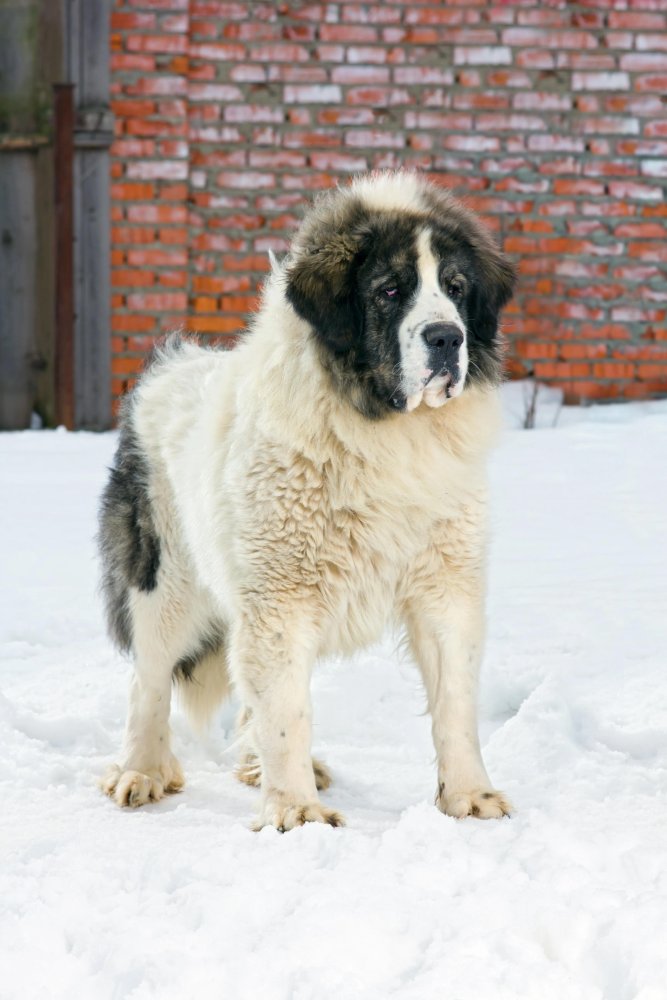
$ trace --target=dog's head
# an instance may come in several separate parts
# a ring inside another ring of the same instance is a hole
[[[501,370],[498,325],[500,309],[510,299],[515,278],[514,268],[479,221],[454,197],[413,174],[393,173],[360,177],[350,188],[327,193],[315,203],[293,243],[287,266],[287,297],[299,316],[309,323],[320,346],[323,360],[341,390],[367,417],[378,418],[389,412],[414,410],[422,401],[434,408],[461,394],[467,384],[499,381]]]

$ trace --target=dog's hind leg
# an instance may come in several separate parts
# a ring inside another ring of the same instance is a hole
[[[164,595],[162,586],[149,593],[133,590],[128,597],[132,627],[135,667],[130,689],[129,704],[121,762],[111,767],[102,782],[102,789],[121,806],[140,806],[151,800],[158,801],[165,793],[178,791],[183,785],[184,779],[180,766],[170,749],[169,719],[173,668],[183,644],[183,627],[187,618],[187,609],[177,601]]]

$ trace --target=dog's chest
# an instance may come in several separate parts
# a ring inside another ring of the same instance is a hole
[[[315,599],[323,627],[322,652],[350,652],[377,639],[393,616],[397,591],[419,557],[432,544],[434,529],[451,515],[455,498],[445,485],[427,486],[429,467],[420,477],[404,467],[372,466],[347,456],[345,462],[315,462],[300,454],[284,454],[268,448],[250,466],[243,505],[240,557],[242,578],[254,592],[269,593],[284,601],[288,594],[308,594]]]
[[[318,587],[330,626],[324,639],[324,652],[350,652],[379,638],[393,614],[398,583],[404,578],[417,551],[429,542],[426,525],[417,523],[420,519],[416,512],[400,511],[383,505],[375,509],[340,508],[330,512],[318,559]]]

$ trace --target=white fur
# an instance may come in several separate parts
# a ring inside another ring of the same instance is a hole
[[[429,352],[423,333],[430,324],[441,322],[455,324],[461,332],[463,343],[459,352],[459,366],[460,376],[457,382],[449,388],[449,397],[461,394],[467,373],[468,359],[465,325],[454,302],[442,290],[438,273],[438,264],[431,247],[431,231],[427,228],[419,234],[417,245],[418,254],[417,261],[418,286],[412,303],[399,328],[402,366],[402,389],[406,397],[408,413],[413,410],[424,400],[431,407],[442,406],[447,400],[447,380],[442,377],[431,378],[432,372],[429,367]]]
[[[253,331],[234,352],[212,352],[191,344],[165,353],[139,384],[130,418],[151,468],[151,492],[161,543],[159,586],[150,594],[132,594],[136,668],[123,759],[106,781],[106,790],[123,804],[140,804],[179,784],[180,770],[169,748],[169,695],[173,663],[191,648],[211,617],[225,624],[228,640],[225,650],[200,667],[193,685],[200,717],[225,693],[228,675],[245,705],[248,747],[260,758],[262,795],[259,823],[286,829],[308,820],[339,823],[340,817],[319,802],[311,762],[310,674],[318,655],[348,653],[377,639],[389,623],[402,623],[425,684],[438,763],[438,806],[453,815],[502,816],[510,807],[491,787],[479,750],[476,715],[477,676],[482,654],[486,532],[485,457],[499,426],[496,391],[468,388],[442,408],[420,407],[412,414],[397,413],[377,422],[367,420],[333,390],[307,324],[297,316],[285,298],[285,271],[274,266]],[[426,241],[420,251],[422,286],[411,320],[418,328],[431,316],[428,296],[436,294],[438,316],[454,317],[455,307],[442,292],[437,294]],[[397,189],[406,207],[418,196],[408,182],[365,185],[379,209],[388,197],[395,209]]]

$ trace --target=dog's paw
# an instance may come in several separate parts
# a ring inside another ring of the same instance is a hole
[[[253,827],[256,832],[266,826],[273,826],[280,832],[285,832],[311,822],[327,824],[334,827],[345,826],[345,821],[342,815],[335,811],[324,807],[318,802],[313,802],[301,805],[293,804],[285,804],[270,800],[265,803],[258,821]]]
[[[120,806],[139,807],[151,801],[159,801],[164,795],[180,791],[184,784],[184,775],[175,757],[168,764],[156,770],[146,772],[130,769],[122,769],[117,765],[111,766],[100,784],[102,791],[110,797]]]
[[[457,818],[471,816],[482,819],[495,819],[510,815],[514,810],[508,799],[501,793],[492,789],[476,789],[464,792],[456,791],[448,794],[441,784],[436,795],[436,804],[441,811],[450,816]]]
[[[332,776],[327,766],[321,761],[313,757],[312,762],[317,791],[322,791],[328,789],[332,782]]]
[[[253,753],[247,753],[240,761],[235,771],[235,775],[239,781],[254,787],[261,787],[261,767],[258,756]],[[318,791],[326,790],[331,785],[332,779],[331,775],[325,764],[314,757],[312,763],[315,780]]]

